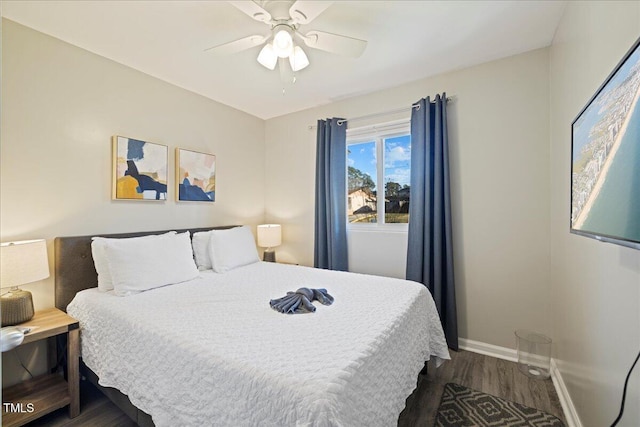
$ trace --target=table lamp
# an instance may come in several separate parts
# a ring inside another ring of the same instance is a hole
[[[0,287],[4,289],[9,287],[9,291],[0,296],[1,306],[1,320],[2,326],[19,324],[31,319],[34,314],[33,302],[31,293],[17,287],[21,285],[49,278],[49,269],[46,244],[45,239],[0,243]]]
[[[264,252],[263,260],[269,262],[276,262],[276,256],[272,248],[281,244],[281,224],[264,224],[258,226],[257,229],[258,246],[267,248]]]

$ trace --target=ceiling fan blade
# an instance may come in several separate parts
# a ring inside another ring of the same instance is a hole
[[[253,1],[246,1],[248,0],[241,1],[231,0],[227,2],[229,3],[253,19],[262,22],[268,23],[271,19],[271,14]]]
[[[210,51],[219,54],[223,55],[236,53],[241,51],[246,50],[259,45],[265,42],[268,37],[260,35],[253,35],[251,36],[245,37],[237,40],[222,44],[218,45],[205,49],[205,51]]]
[[[290,16],[295,23],[304,24],[308,24],[334,3],[334,1],[297,1],[290,7],[289,12]]]
[[[359,57],[364,51],[367,45],[367,41],[345,36],[315,30],[307,32],[305,35],[301,35],[301,36],[306,45],[313,48],[349,57]]]

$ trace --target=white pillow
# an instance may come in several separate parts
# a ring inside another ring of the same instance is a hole
[[[196,278],[199,274],[194,261],[189,232],[178,234],[167,234],[160,236],[156,239],[115,239],[107,243],[105,250],[112,278],[115,294],[121,296],[126,296],[159,287],[186,281]]]
[[[109,241],[118,240],[152,239],[160,237],[167,234],[175,235],[176,231],[171,231],[162,235],[151,235],[138,237],[119,239],[99,237],[92,237],[91,250],[95,268],[98,274],[98,290],[102,292],[107,292],[114,289],[112,278],[106,256],[105,246]]]
[[[196,264],[199,270],[210,270],[212,267],[211,262],[211,258],[209,252],[209,240],[211,235],[211,231],[207,231],[205,232],[198,232],[193,234],[192,239],[192,245]]]
[[[247,226],[237,227],[226,230],[212,230],[209,241],[209,249],[211,260],[212,269],[218,273],[224,273],[235,268],[257,262],[259,262],[259,258],[254,238],[251,231]]]

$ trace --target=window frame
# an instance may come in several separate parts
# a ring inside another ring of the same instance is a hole
[[[348,160],[344,174],[347,178],[345,188],[345,205],[347,208],[344,213],[347,221],[347,229],[351,229],[361,231],[385,231],[408,232],[408,223],[385,223],[385,200],[384,171],[385,159],[384,140],[396,137],[411,135],[409,118],[395,121],[356,128],[347,128],[346,151],[347,160],[350,146],[370,142],[375,142],[376,146],[376,172],[377,176],[373,177],[376,183],[377,198],[376,203],[378,220],[374,223],[350,223],[348,217]]]

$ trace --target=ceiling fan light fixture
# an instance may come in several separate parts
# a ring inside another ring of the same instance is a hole
[[[292,37],[290,33],[287,29],[280,29],[275,35],[273,41],[273,46],[274,50],[278,57],[285,58],[289,56],[293,53],[293,41]]]
[[[243,0],[228,0],[229,3],[254,20],[267,24],[270,28],[270,33],[263,35],[253,35],[205,49],[220,54],[229,54],[250,49],[266,43],[260,51],[256,61],[269,70],[273,70],[279,65],[282,82],[290,81],[291,71],[296,72],[306,68],[310,65],[306,52],[297,43],[303,44],[307,47],[354,58],[360,57],[367,46],[367,41],[343,35],[314,30],[308,31],[304,34],[299,31],[300,26],[308,24],[321,14],[335,2],[331,0],[313,1],[291,0],[255,0],[251,1]],[[287,67],[285,58],[289,58],[290,67]],[[294,36],[296,41],[294,45]]]
[[[274,47],[271,43],[267,43],[261,50],[257,58],[257,61],[266,68],[270,70],[274,70],[279,56],[275,52]]]
[[[300,46],[295,46],[292,53],[289,57],[290,64],[293,71],[296,72],[305,68],[309,65],[309,61],[307,56],[304,51]]]

